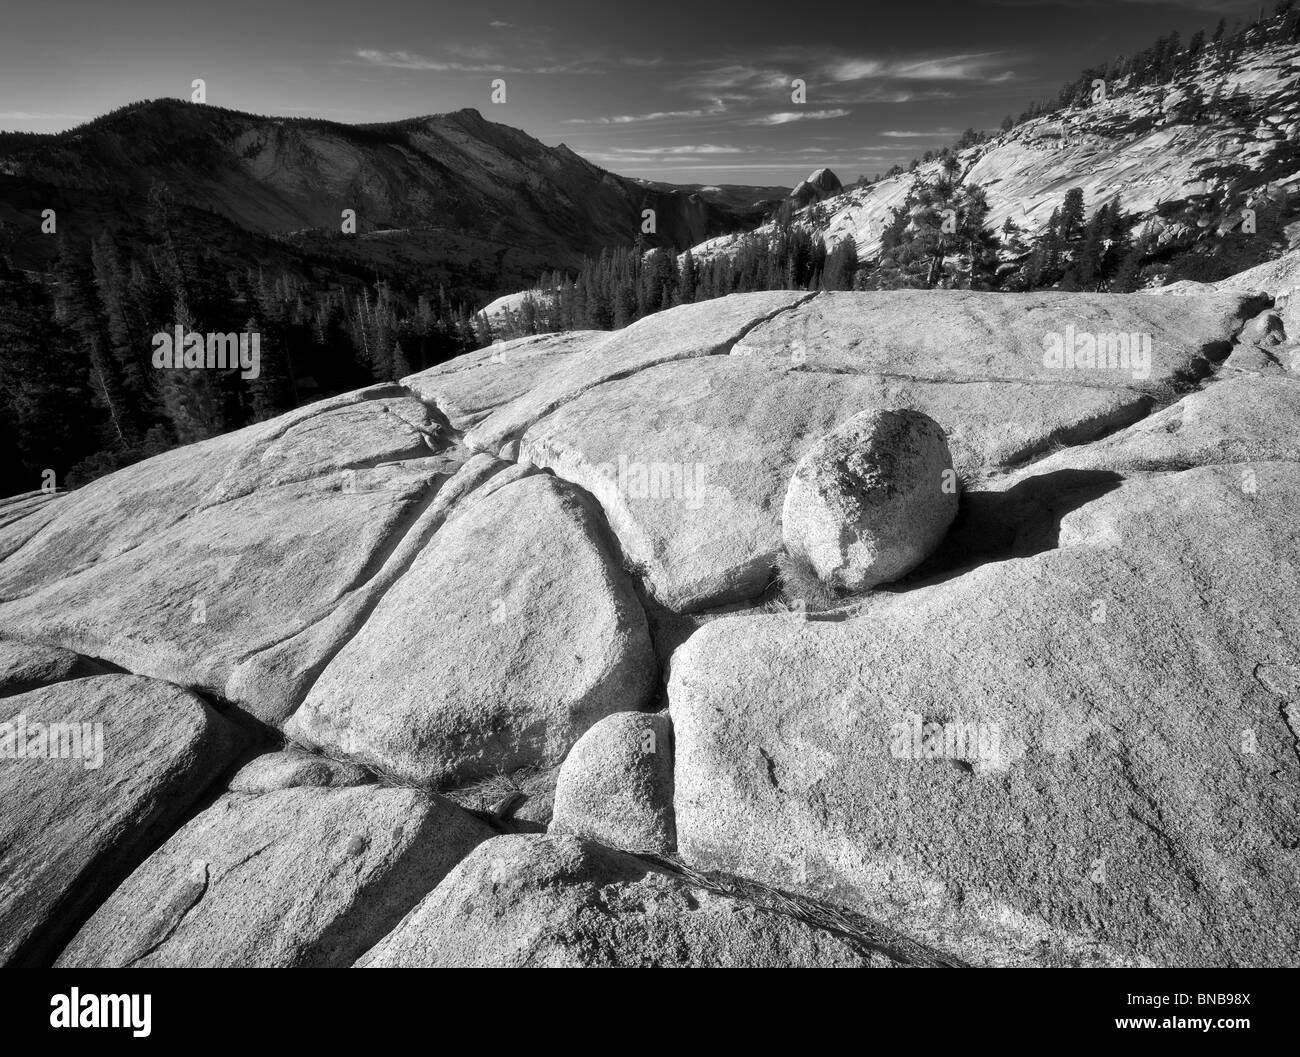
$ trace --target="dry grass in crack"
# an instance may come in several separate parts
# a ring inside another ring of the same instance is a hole
[[[781,593],[781,602],[786,610],[802,610],[806,612],[823,612],[839,607],[842,603],[842,596],[830,585],[825,583],[817,574],[806,554],[798,550],[786,550],[779,554],[776,561],[777,582]]]
[[[470,811],[489,814],[499,820],[507,820],[521,804],[528,799],[528,794],[521,780],[532,772],[525,770],[508,773],[502,772],[479,779],[457,788],[442,790],[440,794]]]
[[[1147,412],[1148,416],[1177,402],[1196,388],[1195,382],[1187,379],[1172,378],[1154,382],[1140,382],[1133,387],[1142,395],[1153,402]]]
[[[821,900],[788,892],[748,879],[715,871],[700,872],[676,858],[639,850],[631,854],[680,878],[692,887],[711,892],[751,905],[761,910],[782,915],[837,934],[865,951],[882,953],[903,965],[915,967],[965,967],[965,963],[896,932],[846,908]]]

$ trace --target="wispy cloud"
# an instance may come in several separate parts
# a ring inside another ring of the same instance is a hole
[[[803,121],[826,120],[841,118],[849,115],[851,111],[841,108],[819,110],[778,112],[748,119],[740,123],[748,125],[774,126]]]
[[[834,80],[842,83],[867,79],[912,80],[929,81],[976,80],[985,81],[1006,79],[1007,73],[990,74],[990,68],[1005,64],[1006,57],[1000,52],[986,52],[921,58],[907,61],[887,60],[872,58],[851,58],[829,62],[823,71]]]
[[[746,61],[728,58],[701,61],[672,86],[691,94],[743,105],[769,101],[791,92],[796,78],[806,81],[809,101],[833,106],[854,103],[904,103],[926,98],[951,98],[958,83],[967,86],[1001,83],[1017,76],[1008,66],[1016,57],[1001,51],[919,54],[899,58],[849,54],[834,48],[786,47]]]
[[[773,67],[730,62],[709,64],[706,68],[691,74],[682,80],[681,87],[706,91],[715,94],[740,91],[746,94],[732,98],[745,98],[748,93],[774,90],[784,88],[788,90],[793,76]]]
[[[489,22],[490,28],[496,29],[509,28],[513,28],[515,24],[510,22],[499,20],[493,20]]]
[[[841,105],[903,104],[921,101],[936,101],[956,98],[956,93],[950,90],[932,87],[917,90],[892,88],[863,84],[847,84],[817,95],[818,100]]]
[[[460,59],[433,58],[402,50],[386,51],[371,49],[358,49],[353,53],[355,57],[366,63],[387,68],[414,71],[443,72],[556,74],[597,72],[604,67],[583,61],[537,66],[523,66],[485,59],[467,62]],[[473,49],[480,52],[485,49]]]
[[[676,119],[688,119],[720,115],[727,112],[727,108],[721,99],[716,99],[712,105],[706,108],[698,108],[683,110],[658,111],[634,115],[621,115],[584,119],[568,119],[565,124],[605,125],[620,125]]]
[[[712,144],[699,144],[697,145],[679,145],[639,148],[617,147],[605,157],[620,155],[637,157],[652,156],[712,155],[745,153],[745,148]]]
[[[68,120],[87,120],[86,116],[78,114],[54,113],[15,111],[0,112],[0,120],[21,121]]]

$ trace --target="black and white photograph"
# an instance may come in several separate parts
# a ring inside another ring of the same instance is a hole
[[[992,968],[1036,970],[960,983],[867,984],[883,1011],[930,1018],[944,993],[1028,996],[1062,1038],[1251,1038],[1288,1010],[1234,970],[1300,967],[1300,0],[1002,0],[549,2],[2,0],[0,27],[0,966],[47,971],[4,976],[38,1039],[198,1041],[199,987],[246,1007],[265,995],[257,976],[124,973],[126,968]],[[426,977],[311,977],[318,996],[418,994]]]

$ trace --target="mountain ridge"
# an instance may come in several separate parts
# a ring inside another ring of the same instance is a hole
[[[1207,46],[1193,66],[1165,83],[1132,85],[1127,77],[1106,86],[1101,100],[1031,116],[977,143],[948,149],[903,171],[804,205],[791,219],[831,248],[851,236],[862,259],[878,256],[887,227],[915,190],[939,182],[947,159],[955,159],[958,187],[983,189],[989,204],[985,228],[1000,232],[1010,222],[1027,239],[1043,233],[1068,188],[1082,188],[1089,213],[1118,201],[1132,236],[1150,235],[1158,248],[1195,243],[1237,229],[1249,200],[1264,199],[1266,206],[1289,208],[1300,190],[1300,42],[1272,42],[1231,58],[1217,45]],[[732,233],[691,247],[696,261],[737,253],[742,236]],[[1293,248],[1300,237],[1298,229],[1277,251]],[[772,221],[756,230],[760,236],[773,233],[777,226]],[[1224,277],[1247,264],[1235,261],[1222,269]]]
[[[474,107],[388,122],[351,125],[318,118],[276,118],[167,98],[131,104],[65,132],[40,135],[0,133],[0,219],[16,225],[39,220],[11,203],[20,184],[33,191],[113,195],[120,213],[130,218],[153,186],[164,182],[179,206],[216,212],[254,234],[295,237],[311,245],[340,231],[342,209],[355,209],[360,257],[382,265],[389,251],[366,252],[364,241],[379,232],[406,231],[407,251],[417,264],[439,260],[436,242],[450,231],[468,241],[468,248],[447,256],[449,270],[468,258],[495,266],[499,291],[550,268],[575,267],[584,255],[643,238],[649,245],[683,248],[705,237],[757,224],[770,204],[771,188],[750,188],[750,204],[738,204],[737,195],[636,180],[607,171],[563,145],[551,148],[519,129],[488,119]],[[642,234],[643,209],[656,210],[655,231]]]

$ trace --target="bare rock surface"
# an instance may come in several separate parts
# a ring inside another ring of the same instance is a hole
[[[466,965],[1297,964],[1300,743],[1300,456],[1291,263],[1208,287],[1185,285],[1162,296],[928,292],[743,294],[665,311],[618,332],[536,336],[483,349],[393,384],[368,387],[127,468],[74,491],[0,500],[0,723],[74,723],[91,734],[92,757],[0,758],[0,957],[17,963],[119,965]],[[814,521],[862,536],[874,438],[856,427],[887,410],[935,421],[966,487],[942,507],[895,517],[886,549],[906,556],[878,583],[848,537],[826,547],[810,521],[783,538],[782,510],[802,459],[820,463],[836,486]],[[786,548],[829,555],[821,572],[861,595],[806,619],[775,596],[772,571]],[[1088,355],[1121,348],[1128,337],[1129,362],[1106,366]]]
[[[68,650],[9,639],[0,638],[0,697],[20,693],[53,683],[89,674],[107,674],[103,667]]]
[[[588,726],[612,712],[641,707],[656,677],[645,617],[588,504],[560,481],[540,475],[513,482],[482,498],[444,526],[324,672],[285,729],[303,743],[332,750],[408,780],[458,783],[498,771],[558,763]]]
[[[535,335],[497,343],[404,378],[402,382],[422,399],[436,405],[457,430],[467,430],[499,407],[525,395],[548,376],[564,369],[565,362],[575,354],[583,353],[611,336],[606,331],[578,331],[574,332]]]
[[[58,967],[346,967],[385,934],[475,845],[491,836],[492,829],[448,801],[413,790],[364,786],[340,789],[298,787],[251,795],[228,793],[186,825],[132,874],[88,921],[57,961]]]
[[[0,700],[0,932],[0,964],[48,965],[81,917],[107,896],[116,884],[162,841],[246,742],[244,734],[191,693],[167,684],[134,676],[110,675],[61,682]]]
[[[679,849],[686,861],[837,899],[974,964],[1294,965],[1300,926],[1290,910],[1300,897],[1295,788],[1300,775],[1290,682],[1261,680],[1260,672],[1294,672],[1300,657],[1292,630],[1300,624],[1300,464],[1273,461],[1135,478],[1058,515],[1054,546],[1032,556],[984,564],[926,587],[876,597],[840,623],[742,616],[708,623],[673,656],[669,693],[675,736],[675,807]]]
[[[610,847],[666,853],[675,850],[675,830],[672,813],[673,781],[671,722],[665,714],[619,712],[600,720],[579,739],[560,768],[549,833],[584,835]]]
[[[385,938],[360,960],[359,967],[868,967],[894,964],[887,955],[862,950],[835,933],[707,891],[693,890],[676,877],[641,860],[577,837],[500,836],[479,846]]]
[[[240,703],[273,723],[297,705],[302,670],[325,660],[338,638],[312,642],[311,656],[292,666],[258,667],[261,653],[323,624],[366,588],[393,547],[457,465],[453,458],[432,454],[424,434],[429,410],[396,387],[375,387],[136,464],[58,499],[53,518],[0,565],[0,631],[107,660],[133,672],[200,687]],[[259,667],[256,679],[240,679],[241,668]]]
[[[466,443],[476,450],[497,454],[537,420],[593,387],[657,364],[728,352],[752,327],[814,296],[792,290],[735,295],[714,301],[692,304],[643,318],[581,352],[564,359],[525,394],[499,408],[466,434]]]
[[[1041,453],[1057,442],[1081,443],[1140,419],[1150,399],[1132,390],[1016,382],[899,380],[878,375],[838,374],[792,369],[789,364],[734,356],[715,356],[656,366],[604,384],[572,400],[524,432],[519,457],[578,485],[596,497],[627,558],[640,569],[653,596],[670,609],[689,612],[752,598],[765,589],[782,542],[781,509],[794,467],[819,439],[856,414],[873,409],[911,408],[931,416],[945,428],[957,468],[973,475],[1000,469]]]
[[[24,544],[53,518],[64,495],[54,492],[35,491],[16,496],[0,499],[0,560],[6,558]]]
[[[1111,470],[1124,473],[1184,469],[1194,466],[1255,461],[1300,461],[1300,381],[1284,377],[1257,377],[1239,376],[1220,379],[1133,425],[1096,442],[1054,453],[1008,479],[1012,482],[1061,470]]]
[[[1162,298],[1134,295],[1060,293],[1001,294],[953,290],[903,290],[872,293],[826,293],[751,330],[730,354],[799,361],[810,369],[876,373],[934,380],[1033,381],[1072,386],[1131,387],[1139,383],[1158,384],[1188,373],[1205,373],[1210,363],[1223,359],[1244,322],[1258,310],[1259,298],[1247,293],[1211,293],[1192,298]],[[1145,365],[1129,356],[1128,364],[1112,366],[1093,365],[1085,338],[1091,336],[1092,357],[1096,357],[1098,336],[1143,334],[1149,338],[1150,360]],[[1052,335],[1079,350],[1073,365],[1049,366],[1045,361]]]

